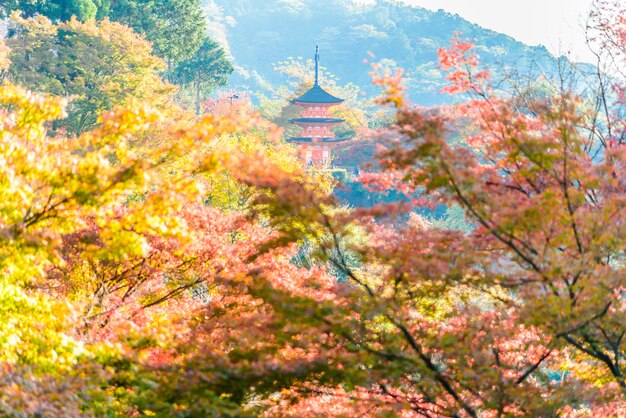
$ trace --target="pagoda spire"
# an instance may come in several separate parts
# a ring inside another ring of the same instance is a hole
[[[315,64],[315,79],[314,86],[318,86],[319,84],[319,50],[317,45],[316,45]]]

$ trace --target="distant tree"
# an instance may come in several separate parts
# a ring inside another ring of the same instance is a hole
[[[228,76],[234,71],[233,67],[226,57],[223,49],[214,41],[209,38],[205,37],[201,47],[197,50],[193,56],[180,62],[173,71],[173,81],[179,84],[192,86],[195,93],[195,102],[196,114],[200,114],[201,104],[205,99],[206,94],[215,88],[226,84]]]
[[[77,0],[65,1],[57,0],[59,6],[58,10],[59,10],[58,20],[63,21],[70,20],[74,15],[80,21],[86,21],[91,19],[95,19],[98,11],[98,4],[93,0]]]
[[[109,16],[111,4],[111,0],[93,0],[97,7],[97,10],[96,19],[100,20],[105,18]]]
[[[158,107],[168,102],[173,87],[162,80],[158,74],[164,69],[163,61],[151,54],[151,45],[127,27],[105,20],[97,23],[93,21],[82,23],[75,19],[55,25],[42,15],[31,19],[14,18],[15,35],[6,41],[11,50],[10,57],[11,63],[8,72],[8,79],[35,91],[48,93],[58,96],[73,97],[68,109],[69,117],[65,120],[56,122],[56,127],[65,129],[74,134],[80,134],[96,125],[98,114],[119,104],[124,104],[134,99],[150,102]]]

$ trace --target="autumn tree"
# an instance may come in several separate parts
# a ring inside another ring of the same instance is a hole
[[[624,137],[624,81],[619,68],[609,76],[600,71],[597,94],[580,96],[562,87],[554,94],[519,98],[497,94],[490,84],[490,73],[481,69],[470,43],[455,39],[451,48],[439,50],[441,68],[449,72],[447,92],[468,98],[453,111],[470,123],[463,143],[448,141],[449,124],[442,116],[408,106],[401,96],[400,75],[389,74],[376,80],[388,88],[387,102],[398,110],[394,131],[385,136],[387,149],[379,154],[382,172],[362,177],[371,188],[403,190],[412,204],[380,207],[345,215],[317,201],[297,206],[280,185],[259,205],[259,210],[280,233],[268,248],[307,235],[316,242],[320,259],[342,271],[349,281],[329,304],[274,298],[276,310],[302,331],[318,326],[337,336],[341,347],[332,361],[344,371],[342,385],[331,387],[311,381],[290,387],[293,403],[282,397],[273,413],[316,416],[322,409],[328,415],[403,413],[409,416],[616,416],[624,414],[624,326],[623,291]],[[594,27],[605,48],[611,45],[610,63],[623,63],[624,9],[616,3],[599,2]],[[405,211],[437,204],[461,208],[466,221],[460,226],[435,224],[413,214],[400,225],[385,226],[390,215],[405,216]],[[361,261],[355,264],[349,259],[356,253]]]
[[[97,128],[78,136],[48,131],[51,122],[64,116],[65,99],[45,97],[6,83],[0,90],[0,197],[0,264],[2,293],[0,375],[0,409],[5,415],[86,416],[146,414],[163,416],[252,415],[262,407],[248,404],[251,397],[265,398],[295,381],[328,368],[324,355],[312,357],[292,344],[292,332],[273,322],[272,307],[256,294],[271,285],[290,286],[282,278],[297,277],[307,283],[324,278],[326,287],[333,288],[333,278],[294,266],[290,261],[295,251],[280,248],[265,257],[253,258],[272,232],[265,222],[257,222],[246,214],[259,191],[273,184],[308,184],[309,193],[318,193],[319,183],[307,181],[291,149],[281,142],[280,131],[249,109],[221,116],[209,115],[194,123],[188,120],[172,121],[145,106],[118,107],[101,115]],[[311,335],[306,342],[321,345],[323,336]],[[267,271],[257,285],[251,285],[260,271]],[[159,136],[150,129],[159,125]],[[337,378],[331,372],[323,380]],[[236,343],[245,340],[249,346]]]
[[[366,178],[371,187],[403,189],[417,207],[427,204],[460,205],[471,227],[464,232],[432,227],[422,219],[411,219],[406,226],[395,231],[374,224],[368,245],[353,247],[363,255],[363,269],[350,268],[340,253],[326,253],[330,261],[344,270],[353,284],[348,312],[356,312],[349,325],[319,311],[311,314],[332,327],[350,343],[345,348],[361,354],[358,364],[368,364],[365,389],[350,394],[337,389],[318,392],[348,400],[353,396],[383,408],[405,408],[424,416],[543,416],[587,414],[616,416],[623,413],[624,382],[621,361],[624,354],[623,255],[624,172],[623,78],[612,76],[610,85],[599,83],[600,106],[563,89],[558,95],[520,101],[497,95],[491,87],[489,72],[480,71],[471,44],[456,39],[450,49],[439,50],[441,67],[449,71],[447,92],[471,96],[456,108],[472,124],[465,145],[448,143],[445,119],[407,107],[401,96],[397,77],[379,79],[389,88],[388,102],[398,108],[395,136],[380,155],[383,172]],[[606,18],[617,47],[612,49],[612,59],[623,60],[624,9],[614,9]],[[333,237],[346,235],[345,222],[330,223],[322,210],[316,221],[329,226]],[[609,30],[605,22],[598,27],[605,33]],[[389,209],[371,214],[389,214]],[[336,246],[336,237],[326,245]]]
[[[94,19],[101,20],[106,18],[132,28],[135,32],[144,36],[152,43],[154,54],[162,58],[171,68],[184,58],[190,58],[201,45],[205,36],[206,24],[199,0],[152,0],[148,1],[120,0],[9,0],[6,4],[2,4],[2,12],[7,15],[14,11],[21,11],[25,17],[29,18],[39,14],[47,17],[54,23],[69,21],[73,17],[82,22]]]
[[[11,64],[8,71],[7,79],[36,91],[72,98],[68,119],[55,123],[55,127],[66,129],[71,133],[80,134],[94,127],[100,112],[111,109],[114,105],[127,104],[134,100],[144,101],[162,109],[168,104],[174,91],[173,87],[161,79],[159,74],[164,68],[163,62],[151,54],[151,45],[127,27],[108,21],[82,23],[76,20],[54,24],[42,16],[24,20],[16,15],[13,20],[14,34],[6,42],[11,51],[9,57]]]

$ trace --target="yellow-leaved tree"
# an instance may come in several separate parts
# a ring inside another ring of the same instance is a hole
[[[165,64],[161,59],[152,54],[152,45],[142,37],[126,26],[109,20],[80,22],[75,18],[65,22],[53,23],[45,17],[40,15],[26,20],[15,11],[10,22],[13,34],[6,41],[11,50],[9,56],[11,63],[5,75],[8,80],[35,91],[72,99],[66,109],[68,113],[67,118],[54,121],[54,129],[63,129],[72,134],[80,134],[96,127],[98,115],[102,112],[110,110],[116,105],[130,105],[133,100],[140,100],[164,111],[170,107],[175,88],[161,78],[160,73],[165,70]]]
[[[328,183],[307,179],[290,147],[281,142],[281,131],[249,109],[235,109],[227,115],[208,115],[196,122],[185,116],[174,122],[147,106],[138,103],[101,114],[96,127],[77,136],[48,128],[66,116],[67,99],[39,95],[7,82],[0,89],[0,412],[12,416],[81,416],[149,414],[171,415],[184,410],[200,416],[217,413],[239,414],[253,386],[259,391],[275,391],[297,377],[290,373],[261,386],[252,363],[256,357],[245,354],[247,350],[258,351],[259,345],[244,348],[231,344],[240,338],[256,340],[266,346],[264,358],[269,376],[285,340],[267,341],[263,331],[271,322],[271,315],[259,321],[250,320],[260,310],[271,311],[271,307],[252,296],[251,277],[267,268],[276,279],[300,270],[289,262],[295,250],[282,251],[269,259],[255,256],[273,231],[266,223],[248,215],[248,210],[263,189],[308,183],[312,193],[328,193]],[[207,374],[201,381],[179,377],[198,369]],[[242,380],[233,385],[226,371],[237,372]],[[305,355],[293,357],[292,361],[305,362]],[[312,374],[320,365],[315,361],[309,367]],[[202,352],[193,349],[199,344],[206,346]],[[305,271],[306,278],[317,273]]]

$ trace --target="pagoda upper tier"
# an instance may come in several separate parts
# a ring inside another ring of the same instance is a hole
[[[312,88],[298,98],[293,100],[292,103],[301,105],[312,104],[338,104],[343,102],[344,100],[336,97],[327,92],[319,86],[316,81]]]

